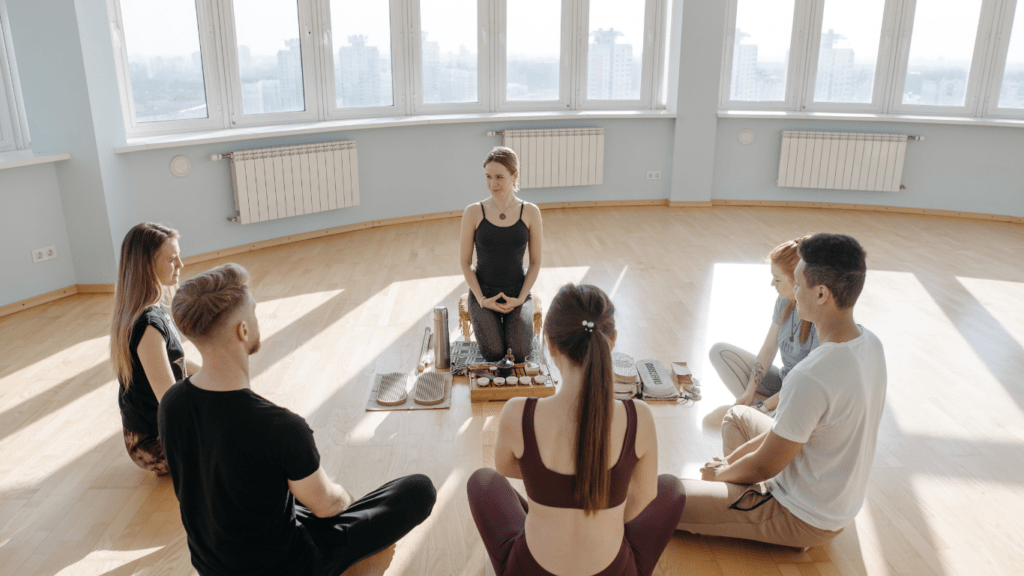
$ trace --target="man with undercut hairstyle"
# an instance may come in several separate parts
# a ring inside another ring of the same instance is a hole
[[[325,474],[311,430],[303,418],[255,393],[249,385],[249,356],[259,350],[260,338],[254,300],[247,287],[248,273],[238,264],[226,264],[192,278],[181,286],[173,299],[172,312],[179,329],[193,341],[205,360],[200,371],[172,386],[165,394],[158,410],[158,426],[187,537],[193,565],[202,576],[253,575],[338,575],[363,558],[389,547],[428,517],[436,500],[436,490],[428,477],[418,474],[393,480],[357,500]]]
[[[725,414],[722,430],[725,459],[716,457],[701,468],[702,480],[683,480],[687,502],[678,528],[689,532],[747,539],[802,548],[827,543],[851,523],[863,504],[874,455],[886,389],[886,367],[882,344],[872,332],[854,322],[852,311],[866,279],[865,252],[856,240],[845,235],[817,234],[802,241],[797,249],[801,258],[795,270],[796,311],[801,319],[815,323],[821,345],[793,368],[784,381],[774,419],[748,406],[734,406]]]

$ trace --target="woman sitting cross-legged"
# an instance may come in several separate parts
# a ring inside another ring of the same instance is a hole
[[[482,357],[491,362],[500,360],[510,348],[517,362],[523,362],[532,349],[534,308],[530,291],[538,276],[541,264],[542,222],[539,207],[516,197],[519,168],[518,159],[514,151],[505,147],[495,147],[483,162],[487,187],[492,196],[481,202],[469,205],[463,213],[460,236],[460,264],[469,288],[469,314]],[[529,269],[524,273],[522,260],[529,249]],[[474,251],[476,255],[476,268],[472,268]]]
[[[812,323],[801,320],[795,310],[794,285],[794,271],[800,259],[797,249],[804,237],[785,242],[774,248],[768,257],[772,278],[772,285],[779,294],[774,308],[773,321],[758,356],[731,344],[718,343],[713,346],[709,355],[712,364],[727,387],[737,398],[736,405],[750,405],[767,414],[773,413],[779,402],[779,391],[788,372],[818,346],[817,331]],[[780,350],[783,364],[781,370],[773,365],[773,360]]]
[[[611,351],[615,340],[614,307],[604,292],[593,286],[564,285],[551,303],[543,328],[551,356],[563,379],[557,393],[549,398],[510,399],[501,412],[495,450],[495,469],[478,469],[468,481],[469,506],[497,575],[651,575],[682,514],[685,500],[681,482],[674,475],[658,475],[657,438],[651,410],[642,400],[614,401]],[[505,477],[523,479],[528,497],[524,500]]]
[[[126,235],[122,243],[115,294],[110,342],[111,360],[119,382],[118,398],[126,448],[131,458],[140,467],[164,476],[168,470],[157,428],[157,408],[164,394],[173,384],[198,371],[198,364],[186,358],[176,325],[165,307],[177,286],[182,267],[177,231],[155,223],[142,223],[133,227]]]

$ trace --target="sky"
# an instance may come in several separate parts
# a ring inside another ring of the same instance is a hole
[[[120,0],[127,47],[129,54],[187,56],[200,49],[194,0]],[[967,60],[972,55],[982,0],[917,0],[910,60]],[[274,55],[284,47],[283,39],[298,37],[296,0],[234,0],[238,42],[249,47],[253,55]],[[737,27],[751,36],[743,42],[758,44],[761,62],[784,60],[792,30],[794,0],[738,0]],[[556,55],[556,40],[561,32],[559,2],[548,0],[509,0],[509,46],[524,57]],[[877,52],[884,0],[826,0],[822,30],[832,29],[845,36],[859,61],[873,60]],[[421,0],[421,22],[429,40],[440,42],[442,52],[457,51],[461,44],[475,52],[477,37],[477,0]],[[347,35],[368,34],[368,44],[378,46],[384,54],[390,53],[388,0],[330,0],[335,47],[347,44]],[[642,47],[644,0],[592,0],[590,7],[590,30],[613,27],[625,33],[617,42],[633,44],[635,56]],[[1011,60],[1024,60],[1024,32],[1012,35]],[[1014,22],[1021,23],[1023,10],[1018,10]]]
[[[980,14],[981,0],[917,0],[910,60],[969,60],[972,56]],[[783,62],[789,47],[794,13],[794,0],[739,0],[736,27],[750,36],[742,43],[757,44],[759,62]],[[874,61],[877,57],[885,0],[825,0],[822,31],[833,29],[838,34],[846,36],[846,47],[853,48],[857,62]]]

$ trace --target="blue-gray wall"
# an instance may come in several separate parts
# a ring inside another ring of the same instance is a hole
[[[1024,217],[1024,128],[965,126],[919,123],[826,121],[814,120],[722,119],[718,121],[714,161],[714,199],[826,202],[906,207],[995,214]],[[902,182],[906,189],[895,193],[778,188],[777,182],[782,130],[804,130],[887,133],[921,135],[925,140],[908,142]],[[747,127],[755,132],[754,142],[745,146],[738,141],[738,134]]]
[[[523,191],[523,197],[535,202],[653,199],[704,201],[719,199],[811,201],[886,205],[1024,216],[1024,165],[1017,156],[1024,147],[1024,129],[919,124],[716,118],[726,3],[716,0],[673,0],[672,61],[679,67],[671,72],[670,107],[678,119],[615,119],[586,121],[478,123],[383,128],[117,154],[112,150],[126,141],[104,1],[98,0],[6,0],[35,152],[70,152],[73,160],[52,165],[0,171],[0,263],[5,265],[0,288],[0,306],[72,284],[114,283],[117,248],[127,229],[141,221],[160,221],[182,231],[182,250],[186,256],[273,238],[366,221],[453,210],[486,196],[479,161],[501,138],[486,136],[486,131],[525,127],[600,126],[606,128],[605,181],[601,186]],[[209,154],[231,150],[353,138],[358,142],[361,200],[358,207],[244,226],[225,221],[232,211],[228,162],[210,162]],[[896,132],[925,135],[925,141],[909,143],[903,181],[908,190],[898,193],[832,192],[782,189],[775,186],[782,129]],[[60,256],[54,261],[32,265],[28,250],[57,243]],[[180,153],[192,161],[192,173],[180,180],[169,173],[169,160]],[[755,130],[755,143],[741,146],[736,136],[744,128]],[[664,180],[645,181],[645,172],[660,169]]]
[[[18,301],[76,284],[60,191],[53,163],[0,170],[0,265],[0,306]],[[32,262],[31,250],[56,245],[58,257],[38,263]]]
[[[486,131],[532,125],[473,123],[350,131],[312,137],[297,137],[129,153],[132,179],[138,192],[123,202],[125,230],[140,220],[157,219],[182,232],[181,247],[184,255],[196,254],[262,240],[360,222],[461,209],[468,204],[488,197],[481,164],[488,150],[502,142],[500,137],[486,137]],[[210,162],[209,154],[247,148],[353,138],[357,143],[360,193],[360,206],[243,226],[226,220],[233,212],[228,161]],[[604,183],[599,186],[525,190],[521,196],[534,202],[668,198],[668,180],[645,180],[646,170],[668,171],[671,164],[672,119],[641,120],[607,120],[582,124],[604,126],[606,137]],[[183,179],[173,176],[168,168],[172,156],[183,154],[193,163],[191,173]],[[571,125],[562,122],[543,124],[554,127]]]

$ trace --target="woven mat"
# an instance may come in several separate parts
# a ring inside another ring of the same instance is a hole
[[[480,355],[478,342],[473,341],[456,340],[451,343],[451,373],[458,376],[468,375],[470,365],[495,365],[495,362],[488,362]],[[538,336],[534,335],[531,350],[525,361],[542,364],[540,341]],[[521,363],[521,359],[517,359],[517,363]]]
[[[409,373],[407,388],[408,396],[405,403],[393,406],[386,406],[376,403],[377,393],[383,374],[374,372],[370,380],[370,392],[366,404],[366,411],[411,410],[449,409],[451,405],[452,374],[447,372],[440,373],[445,376],[445,397],[443,401],[434,405],[423,405],[415,403],[414,396],[416,374]]]

